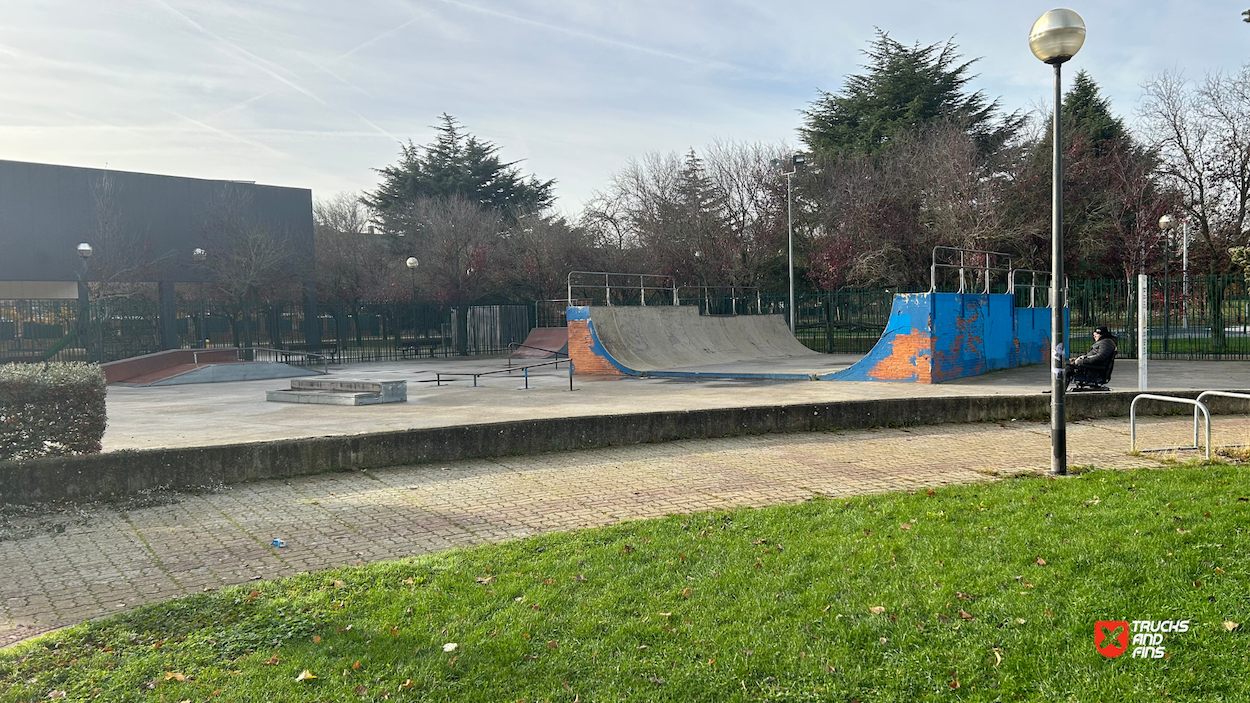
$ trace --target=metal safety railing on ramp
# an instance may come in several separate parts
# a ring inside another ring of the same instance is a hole
[[[603,291],[605,304],[609,306],[613,304],[613,290],[617,292],[619,298],[622,294],[632,297],[636,292],[640,305],[647,306],[647,291],[662,292],[665,299],[671,298],[671,303],[663,302],[658,304],[680,305],[676,279],[668,275],[603,272],[573,271],[567,275],[567,293],[569,306],[573,305],[576,297],[596,299],[599,291]]]
[[[930,292],[938,292],[938,271],[942,269],[958,270],[958,289],[954,292],[989,294],[992,290],[992,280],[995,274],[1004,275],[1011,271],[1011,259],[1008,253],[943,246],[937,246],[932,249],[931,268],[931,283]],[[981,278],[981,290],[977,291],[968,290],[967,276],[970,272],[974,278]]]
[[[1209,410],[1200,400],[1152,394],[1140,394],[1135,396],[1130,405],[1130,451],[1150,452],[1192,450],[1200,449],[1198,431],[1197,415],[1200,411],[1205,419],[1205,453],[1207,462],[1211,460],[1211,423]],[[1138,402],[1142,400],[1150,400],[1191,405],[1195,407],[1195,418],[1193,432],[1193,446],[1164,447],[1137,450],[1136,414]]]

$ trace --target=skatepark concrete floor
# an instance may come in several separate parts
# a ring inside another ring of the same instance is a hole
[[[284,379],[158,387],[109,387],[107,396],[108,426],[103,442],[105,450],[198,446],[544,418],[909,397],[1019,395],[1044,392],[1050,388],[1047,367],[1033,366],[994,372],[934,385],[888,382],[752,381],[576,376],[570,393],[567,366],[535,368],[530,373],[527,391],[521,371],[479,377],[477,388],[464,376],[437,386],[434,374],[495,371],[508,366],[503,357],[472,357],[352,364],[333,368],[326,378],[350,380],[408,380],[408,402],[356,407],[265,402],[265,392],[290,386]],[[1149,362],[1150,391],[1250,388],[1250,362],[1154,360]],[[1138,384],[1136,361],[1118,360],[1111,384],[1113,390],[1135,390]],[[857,355],[828,355],[829,369],[847,367],[861,357]]]

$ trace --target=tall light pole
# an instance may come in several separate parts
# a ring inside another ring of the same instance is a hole
[[[76,253],[80,256],[82,264],[79,274],[78,290],[79,306],[78,321],[79,335],[83,342],[84,352],[87,357],[87,361],[91,361],[91,351],[89,341],[90,324],[89,326],[90,309],[89,292],[87,280],[88,272],[88,262],[93,253],[93,248],[89,243],[83,242],[76,246]]]
[[[1158,225],[1165,235],[1164,278],[1164,328],[1163,351],[1166,355],[1169,350],[1171,302],[1170,297],[1170,264],[1172,231],[1177,225],[1176,218],[1169,214],[1165,214],[1158,219]]]
[[[1064,398],[1066,383],[1064,371],[1066,359],[1065,338],[1065,315],[1062,227],[1063,221],[1062,192],[1062,120],[1061,65],[1075,55],[1083,45],[1086,34],[1084,22],[1076,12],[1066,9],[1054,9],[1042,15],[1032,26],[1029,37],[1029,45],[1032,52],[1038,59],[1054,67],[1052,198],[1051,340],[1053,347],[1051,357],[1052,391],[1051,414],[1052,453],[1051,472],[1057,475],[1067,475],[1066,434],[1066,422]]]
[[[209,343],[209,338],[206,332],[206,303],[204,293],[204,276],[203,265],[207,257],[207,253],[205,249],[197,247],[192,252],[192,259],[201,270],[199,274],[200,280],[198,284],[198,290],[201,306],[198,331],[197,329],[199,339],[196,342],[195,347],[207,348]]]
[[[418,341],[417,338],[418,333],[417,326],[417,311],[416,302],[417,298],[416,281],[416,271],[419,265],[419,261],[416,257],[410,256],[405,261],[406,267],[410,270],[411,286],[411,299],[413,319],[414,339],[413,345],[415,353]]]
[[[789,291],[788,305],[789,327],[794,334],[796,327],[796,303],[793,246],[793,217],[792,194],[792,177],[796,174],[799,167],[805,164],[805,156],[796,154],[791,157],[791,167],[789,171],[784,170],[781,160],[777,159],[772,160],[773,167],[779,169],[787,181],[788,240],[788,269]]]

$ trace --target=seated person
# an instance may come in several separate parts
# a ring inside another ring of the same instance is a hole
[[[1090,372],[1104,372],[1112,363],[1115,358],[1117,351],[1116,337],[1104,326],[1098,326],[1092,335],[1095,341],[1088,352],[1069,361],[1065,366],[1065,381],[1070,382],[1078,369]]]

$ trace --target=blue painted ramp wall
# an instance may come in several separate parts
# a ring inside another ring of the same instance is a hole
[[[884,381],[934,383],[996,370],[1046,362],[1050,335],[1049,308],[1015,308],[1014,296],[1003,294],[916,293],[895,295],[886,331],[871,351],[860,361],[848,369],[825,376],[820,380]]]

